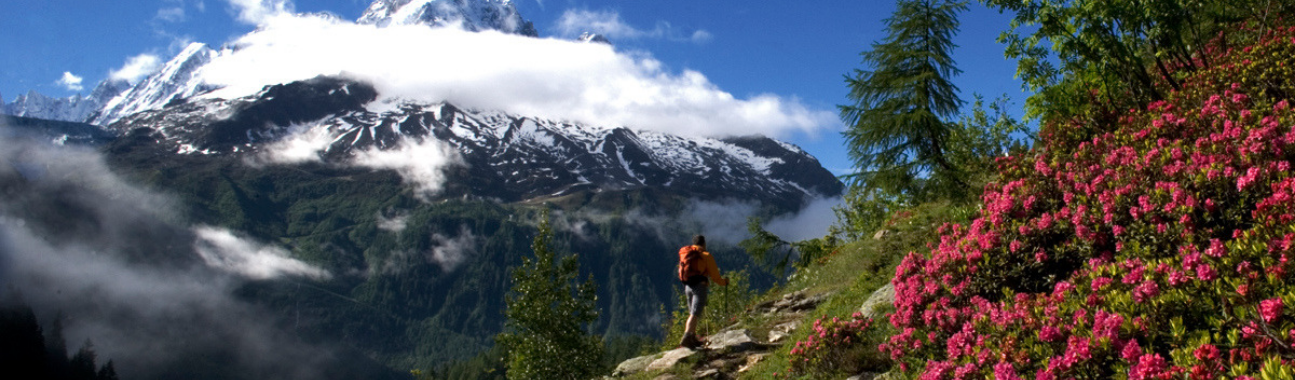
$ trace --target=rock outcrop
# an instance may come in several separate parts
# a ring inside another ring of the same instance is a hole
[[[767,358],[774,349],[788,342],[788,338],[807,314],[831,295],[827,293],[809,294],[803,290],[787,294],[776,300],[753,306],[748,312],[759,313],[772,318],[775,324],[765,335],[769,339],[760,339],[758,334],[749,329],[732,326],[706,337],[706,344],[698,350],[680,348],[626,360],[619,365],[611,377],[623,377],[643,373],[654,375],[657,380],[676,379],[679,372],[689,373],[686,378],[699,379],[733,379]]]

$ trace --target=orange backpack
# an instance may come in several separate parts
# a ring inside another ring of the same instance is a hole
[[[679,268],[678,272],[680,281],[686,284],[693,285],[707,280],[702,265],[702,250],[694,245],[689,245],[681,248],[679,251]]]

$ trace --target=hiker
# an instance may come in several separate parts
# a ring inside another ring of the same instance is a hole
[[[701,317],[707,302],[708,288],[710,279],[720,285],[727,286],[729,282],[727,278],[721,277],[718,267],[712,255],[706,251],[705,237],[701,235],[695,235],[691,245],[680,248],[679,279],[684,285],[689,316],[685,325],[685,331],[680,345],[687,348],[694,349],[702,345],[702,341],[696,337],[695,332],[698,321]]]

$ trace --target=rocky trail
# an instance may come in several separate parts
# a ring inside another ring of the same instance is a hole
[[[683,347],[630,359],[621,363],[607,379],[626,378],[664,380],[681,379],[736,379],[759,363],[769,358],[772,353],[784,344],[794,344],[791,338],[793,332],[806,320],[813,317],[813,313],[817,306],[832,296],[831,292],[810,294],[805,290],[785,294],[778,299],[758,304],[747,309],[747,313],[761,314],[771,323],[763,323],[770,328],[753,330],[749,327],[738,324],[732,325],[706,337],[706,345],[696,350]],[[868,317],[878,317],[893,301],[893,289],[888,285],[873,294],[860,308]],[[884,379],[882,374],[867,373],[849,377],[850,380]]]

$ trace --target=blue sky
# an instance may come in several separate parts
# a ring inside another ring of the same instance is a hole
[[[690,70],[700,73],[712,86],[742,101],[768,95],[819,114],[836,113],[836,106],[848,102],[842,76],[861,66],[859,53],[884,36],[883,21],[895,9],[892,1],[810,1],[786,3],[706,0],[612,0],[608,1],[514,0],[522,16],[535,23],[541,37],[564,37],[592,21],[601,21],[620,54],[633,57],[648,57],[662,64],[661,72],[673,76]],[[6,22],[0,24],[0,93],[6,102],[31,89],[55,97],[89,92],[95,84],[113,74],[134,79],[147,72],[131,69],[132,58],[137,67],[150,67],[147,57],[169,58],[189,42],[202,42],[216,47],[241,37],[256,27],[238,17],[238,11],[254,0],[157,0],[147,1],[81,0],[73,1],[11,1],[3,6]],[[955,79],[965,100],[980,92],[990,98],[1007,93],[1019,108],[1025,97],[1013,75],[1016,64],[1003,58],[1002,47],[994,39],[1007,26],[1008,17],[974,3],[960,18],[962,25],[954,56],[963,74]],[[779,137],[796,144],[818,157],[828,169],[841,174],[850,167],[839,132],[843,126],[837,121],[820,119],[813,127],[786,128]],[[329,12],[349,21],[357,18],[370,2],[362,0],[331,0],[287,2],[296,12]]]

